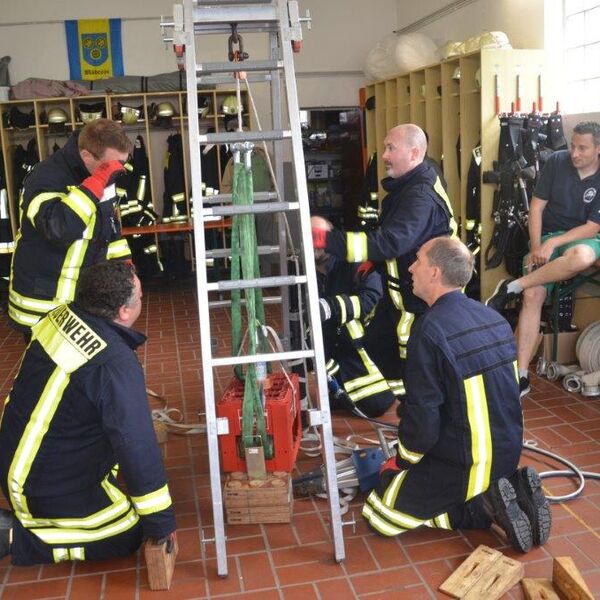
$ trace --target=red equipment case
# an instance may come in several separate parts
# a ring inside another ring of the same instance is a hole
[[[284,471],[291,472],[297,456],[301,438],[301,423],[299,382],[298,375],[294,373],[287,375],[280,372],[268,375],[264,386],[265,400],[265,414],[267,434],[272,437],[274,457],[265,461],[267,472]],[[216,407],[218,417],[227,417],[229,424],[229,434],[218,436],[222,471],[227,472],[246,471],[246,464],[240,442],[242,433],[242,404],[244,389],[244,383],[234,377]]]

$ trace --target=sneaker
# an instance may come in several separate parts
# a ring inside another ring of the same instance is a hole
[[[500,313],[503,311],[509,301],[517,295],[507,291],[508,284],[514,280],[514,278],[507,278],[499,281],[492,295],[486,300],[485,304]]]
[[[549,502],[545,496],[541,486],[541,481],[539,475],[535,469],[529,466],[517,470],[509,479],[515,490],[517,495],[517,501],[520,507],[527,516],[531,524],[533,540],[533,544],[537,546],[545,544],[549,537],[552,523],[552,515]]]
[[[520,552],[525,553],[531,549],[533,542],[532,528],[529,519],[518,504],[515,490],[508,479],[502,478],[491,484],[490,488],[483,494],[483,507],[489,518],[504,531],[506,537],[512,548]]]
[[[13,513],[11,511],[4,509],[0,509],[0,559],[1,559],[10,554],[10,531],[13,527],[14,521]]]
[[[519,390],[520,398],[522,398],[530,392],[531,390],[529,378],[530,377],[526,376],[524,377],[520,377],[519,380]]]

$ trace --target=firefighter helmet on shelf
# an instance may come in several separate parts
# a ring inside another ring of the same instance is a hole
[[[456,67],[453,72],[452,77],[453,80],[457,82],[459,82],[461,77],[461,71],[460,67]]]
[[[171,102],[162,102],[157,105],[156,112],[156,117],[171,117],[175,114],[175,110]]]
[[[198,112],[199,118],[203,118],[207,116],[209,112],[210,108],[210,100],[208,96],[198,96]]]
[[[228,115],[237,115],[240,111],[240,106],[238,103],[237,97],[234,95],[229,95],[224,98],[222,105],[222,110],[223,114]]]
[[[123,124],[131,125],[137,122],[139,118],[141,113],[140,109],[128,106],[120,105],[120,114],[121,120]]]
[[[68,119],[67,114],[62,108],[55,107],[48,111],[48,124],[62,124],[66,123]]]
[[[96,120],[102,118],[105,114],[105,106],[104,102],[99,102],[97,103],[80,103],[78,106],[80,118],[83,123],[88,123]]]

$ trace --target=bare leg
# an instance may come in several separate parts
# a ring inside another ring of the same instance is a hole
[[[517,336],[517,365],[519,369],[527,369],[537,345],[542,309],[546,295],[546,289],[542,286],[535,287],[526,289],[523,293],[523,303],[519,317]]]
[[[555,259],[522,277],[518,280],[525,290],[548,283],[556,282],[569,279],[593,265],[596,259],[592,249],[584,245],[579,245],[571,248],[566,251],[564,255]]]

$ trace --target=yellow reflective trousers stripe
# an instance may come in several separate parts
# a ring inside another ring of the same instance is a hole
[[[473,463],[470,468],[466,500],[470,499],[488,489],[490,482],[492,459],[492,450],[490,425],[487,401],[483,377],[480,373],[464,381],[466,395],[467,413],[471,438],[471,453]]]

